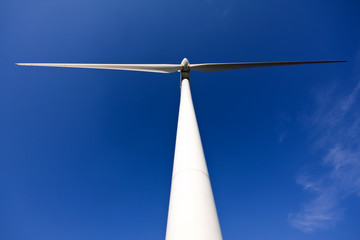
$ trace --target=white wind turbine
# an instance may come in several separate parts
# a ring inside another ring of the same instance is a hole
[[[168,214],[166,234],[166,240],[221,240],[222,236],[215,204],[200,136],[192,100],[189,81],[190,77],[190,71],[195,70],[195,71],[210,72],[262,67],[323,63],[327,63],[346,62],[344,61],[312,61],[290,62],[269,62],[247,63],[214,63],[196,64],[190,65],[188,60],[185,57],[180,64],[70,64],[48,63],[17,63],[17,65],[83,68],[123,70],[164,73],[181,72],[181,93],[176,141],[173,169],[170,200]]]

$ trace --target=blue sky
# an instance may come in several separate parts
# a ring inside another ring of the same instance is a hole
[[[0,6],[0,239],[53,239],[164,239],[169,198],[179,99],[179,74],[159,74],[104,70],[16,67],[14,62],[135,63],[180,63],[185,56],[192,63],[213,62],[325,60],[348,60],[348,63],[280,67],[209,73],[192,72],[191,85],[193,98],[224,239],[268,240],[275,239],[358,240],[360,236],[360,25],[360,1],[233,1],[227,0],[171,1],[89,1],[1,0]]]

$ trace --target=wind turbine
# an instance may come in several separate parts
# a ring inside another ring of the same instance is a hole
[[[43,63],[17,63],[17,65],[81,68],[124,70],[149,72],[166,73],[180,72],[180,80],[181,92],[176,141],[171,187],[170,200],[168,214],[166,234],[166,240],[222,240],[222,235],[206,163],[192,100],[190,88],[190,71],[210,72],[261,67],[325,63],[347,62],[345,61],[312,61],[290,62],[266,62],[244,63],[215,63],[195,64],[191,65],[185,57],[180,64],[77,64]]]

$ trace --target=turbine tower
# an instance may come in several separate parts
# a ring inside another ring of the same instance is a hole
[[[291,62],[269,62],[247,63],[210,63],[190,65],[188,60],[185,57],[180,64],[73,64],[45,63],[19,63],[16,65],[85,68],[123,70],[165,73],[180,72],[180,83],[181,93],[173,168],[170,199],[168,214],[166,234],[166,240],[222,240],[222,235],[215,204],[204,154],[192,100],[190,88],[190,71],[195,70],[197,71],[208,72],[263,67],[293,65],[323,63],[327,63],[346,62],[344,61],[313,61]]]

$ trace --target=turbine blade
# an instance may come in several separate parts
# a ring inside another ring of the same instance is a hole
[[[222,71],[240,69],[254,68],[263,67],[279,66],[294,65],[310,64],[327,63],[332,63],[347,62],[345,61],[295,61],[291,62],[261,62],[239,63],[212,63],[198,64],[194,64],[190,65],[190,70],[193,70],[205,72],[211,72]]]
[[[106,69],[119,70],[140,71],[147,72],[166,73],[170,73],[174,72],[179,71],[182,69],[182,65],[172,64],[77,64],[69,63],[71,64],[63,63],[16,63],[17,65],[28,66],[36,66],[59,67],[81,68],[100,69]]]

